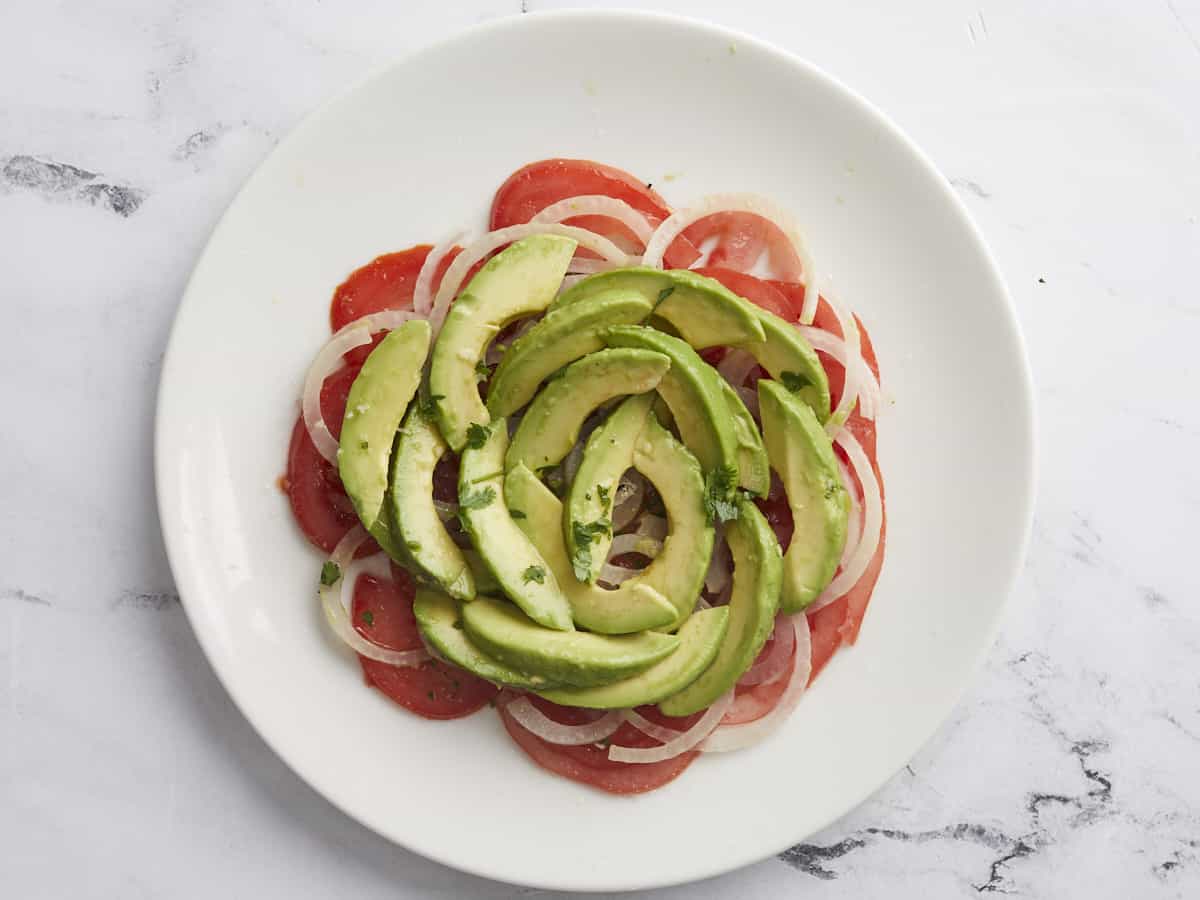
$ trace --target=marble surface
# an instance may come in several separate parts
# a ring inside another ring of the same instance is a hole
[[[811,841],[742,871],[655,897],[955,897],[989,893],[1055,898],[1200,897],[1200,581],[1193,566],[1200,500],[1197,340],[1200,336],[1200,1],[1104,2],[730,3],[692,0],[656,5],[766,36],[825,67],[879,104],[924,147],[967,201],[1004,267],[1028,341],[1039,393],[1040,485],[1032,548],[1002,631],[967,699],[929,745],[872,800]],[[0,474],[0,895],[30,899],[222,896],[513,897],[541,893],[469,878],[395,848],[337,812],[284,768],[233,707],[200,654],[177,599],[161,546],[152,493],[152,411],[163,346],[185,280],[216,219],[244,178],[305,111],[392,57],[478,21],[566,4],[475,0],[418,11],[416,3],[258,0],[116,0],[54,4],[7,0],[0,29],[0,286],[7,340],[0,366],[0,407],[6,415]]]

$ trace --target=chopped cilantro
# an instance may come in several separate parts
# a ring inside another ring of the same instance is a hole
[[[409,541],[405,543],[407,549],[413,552],[418,552],[422,549],[422,545],[418,542],[414,541]]]
[[[470,510],[481,509],[492,503],[496,498],[496,491],[492,486],[488,486],[482,489],[472,492],[468,491],[460,495],[459,502],[460,510]]]
[[[322,567],[320,577],[321,586],[331,586],[341,579],[341,571],[339,565],[332,561],[326,561]]]
[[[476,382],[482,382],[490,378],[492,371],[492,367],[488,365],[485,361],[481,360],[476,363],[475,368]]]
[[[476,423],[471,423],[467,428],[466,447],[473,449],[481,449],[486,443],[490,436],[490,429],[486,426]]]
[[[789,371],[782,371],[780,379],[787,390],[793,393],[798,393],[806,387],[813,385],[811,379],[800,373]]]
[[[737,469],[730,465],[718,467],[710,472],[705,480],[704,507],[708,523],[730,521],[738,518],[738,509],[735,496]]]
[[[368,610],[363,612],[360,618],[363,623],[369,627],[374,626],[374,615],[372,611]]]
[[[427,419],[431,419],[436,415],[438,402],[442,399],[444,399],[444,395],[434,394],[429,394],[427,390],[423,388],[420,393],[418,399],[418,408],[421,415]]]
[[[546,572],[542,566],[530,565],[523,573],[522,578],[524,583],[535,582],[539,584],[544,584]]]
[[[577,549],[572,555],[571,562],[576,578],[581,581],[586,581],[590,578],[592,561],[590,547],[595,536],[609,534],[611,530],[611,522],[606,519],[599,519],[589,523],[584,523],[577,521],[572,521],[572,535]]]
[[[599,498],[602,504],[608,504],[610,499],[610,491],[607,486],[598,484],[596,488]]]
[[[655,305],[655,309],[666,299],[673,294],[676,288],[673,284],[663,289],[658,293]]]
[[[527,518],[526,513],[519,509],[515,509],[511,508],[508,510],[510,515],[513,519],[523,519]]]
[[[361,450],[365,450],[369,449],[369,443],[367,439],[362,439],[359,443],[359,447]]]

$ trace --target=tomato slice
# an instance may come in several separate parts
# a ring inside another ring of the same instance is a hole
[[[656,789],[678,777],[699,754],[693,751],[659,763],[641,764],[616,762],[608,759],[607,746],[596,745],[570,746],[552,744],[527,731],[501,706],[501,717],[506,730],[521,749],[538,765],[551,772],[610,793],[623,795],[641,793]],[[556,705],[530,695],[531,702],[552,720],[564,724],[581,724],[599,717],[597,712]],[[611,743],[629,747],[654,747],[661,743],[625,722],[611,737]],[[665,717],[654,707],[641,707],[637,710],[647,718],[661,725],[683,730],[691,726],[701,714],[682,718]]]
[[[789,665],[784,675],[770,683],[747,686],[736,685],[734,702],[721,721],[721,725],[734,725],[755,721],[770,712],[778,703],[789,682],[796,663],[796,656],[793,650]]]
[[[706,242],[715,238],[716,243],[709,255],[706,266],[746,272],[754,267],[767,247],[768,225],[761,217],[746,213],[724,212],[708,216],[694,223],[683,233],[695,246],[700,247]]]
[[[321,457],[313,444],[301,416],[294,425],[288,452],[287,470],[282,485],[287,495],[296,521],[310,543],[327,553],[331,553],[338,543],[359,521],[342,484],[336,467]],[[348,393],[360,366],[346,366],[327,378],[321,390],[321,409],[326,422],[335,439],[339,436]],[[379,552],[378,544],[368,539],[355,555],[362,557]]]
[[[734,293],[789,322],[796,322],[797,316],[792,304],[774,283],[731,269],[710,264],[694,270],[698,274],[712,278],[718,281]]]
[[[811,672],[809,682],[810,686],[840,645],[843,637],[841,629],[846,617],[847,602],[845,598],[841,598],[807,617],[810,630],[812,647]]]
[[[417,667],[399,667],[366,658],[360,655],[359,659],[366,683],[378,689],[396,703],[424,717],[432,719],[449,719],[467,716],[477,711],[495,697],[499,690],[487,681],[447,663],[431,659]],[[422,644],[412,608],[416,587],[406,572],[393,565],[391,582],[368,575],[361,576],[356,583],[352,608],[352,620],[359,633],[373,642],[395,650],[418,649]]]
[[[618,168],[587,160],[554,158],[531,163],[517,170],[499,188],[493,200],[490,219],[490,229],[529,222],[538,212],[557,201],[580,195],[604,195],[622,200],[644,214],[654,226],[671,214],[671,209],[660,195],[634,176]],[[611,237],[628,248],[633,237],[628,228],[612,220],[596,217],[580,217],[566,221]],[[700,255],[690,241],[682,236],[672,243],[663,258],[667,268],[688,268]]]

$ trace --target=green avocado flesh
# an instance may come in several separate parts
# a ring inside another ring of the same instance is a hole
[[[451,663],[495,684],[528,690],[545,690],[553,687],[553,682],[539,675],[528,675],[517,671],[490,657],[473,644],[463,630],[458,606],[453,599],[436,591],[422,589],[417,591],[413,604],[414,617],[424,639],[438,654]]]
[[[462,550],[454,543],[439,517],[433,498],[433,476],[436,465],[448,449],[437,428],[423,416],[418,405],[413,404],[396,441],[392,465],[390,500],[392,531],[417,574],[436,583],[450,596],[460,600],[470,600],[475,596],[476,584],[471,568]]]
[[[602,634],[624,634],[669,626],[677,619],[677,607],[646,580],[649,570],[624,582],[614,590],[576,580],[566,551],[562,532],[563,504],[526,466],[518,465],[507,474],[506,493],[511,508],[522,513],[516,522],[534,544],[568,597],[575,622],[582,627]],[[661,584],[670,581],[665,570],[653,582]]]
[[[653,305],[639,294],[624,290],[607,290],[598,292],[577,303],[550,313],[508,348],[492,375],[488,391],[487,407],[493,416],[508,416],[525,406],[533,397],[541,383],[561,368],[605,346],[599,335],[601,329],[614,325],[638,323],[649,315]]]
[[[801,611],[816,598],[834,576],[845,542],[850,499],[842,484],[831,442],[811,408],[777,382],[762,379],[758,385],[764,440],[772,466],[781,479],[794,520],[793,538],[785,553],[780,609],[788,614]]]
[[[778,604],[782,574],[782,560],[775,534],[761,513],[751,501],[744,499],[739,502],[739,518],[726,523],[726,534],[734,564],[733,587],[729,604],[729,625],[719,651],[711,665],[687,687],[660,703],[660,709],[667,715],[684,716],[705,708],[729,690],[752,664],[771,633]]]
[[[694,349],[683,341],[651,328],[639,326],[615,326],[604,331],[603,336],[608,346],[634,348],[657,352],[669,357],[670,367],[657,386],[657,390],[668,406],[684,444],[695,454],[706,474],[721,469],[736,475],[739,471],[739,449],[733,423],[721,385],[723,380],[715,370],[701,359]],[[731,496],[738,483],[738,477],[729,478],[727,496]]]
[[[609,553],[612,539],[611,529],[587,528],[593,523],[611,523],[613,503],[620,478],[633,464],[635,442],[643,428],[656,399],[655,394],[635,395],[622,402],[590,436],[585,446],[579,466],[566,497],[566,516],[563,521],[563,530],[569,556],[573,561],[586,560],[586,577],[578,580],[594,581]]]
[[[430,327],[427,321],[412,320],[391,331],[369,355],[349,391],[337,457],[340,478],[360,520],[395,559],[396,554],[384,505],[388,484],[388,474],[396,433],[419,384],[430,341]]]
[[[604,635],[578,631],[553,631],[536,624],[513,605],[478,597],[463,607],[462,620],[467,636],[486,653],[510,667],[528,676],[539,676],[574,687],[592,687],[609,683],[638,674],[669,655],[679,647],[680,639],[676,636],[650,631],[627,635]]]
[[[577,441],[584,421],[600,405],[616,397],[653,390],[660,382],[672,364],[668,357],[651,349],[606,349],[588,355],[568,366],[561,376],[550,382],[529,407],[512,439],[506,458],[507,469],[522,464],[536,471],[560,463]]]
[[[566,291],[556,300],[552,308],[556,311],[588,298],[599,292],[618,288],[638,293],[654,305],[654,315],[668,323],[681,338],[696,349],[714,346],[740,344],[764,339],[762,327],[752,309],[740,298],[717,281],[685,270],[663,270],[644,268],[628,268],[614,270],[589,277]]]
[[[505,497],[503,461],[508,442],[506,420],[498,419],[489,427],[486,441],[478,448],[467,445],[460,461],[459,492],[460,518],[471,537],[473,545],[508,597],[545,630],[572,631],[573,627],[570,605],[553,572],[548,570],[546,562],[513,519]]]
[[[740,348],[750,353],[772,378],[787,386],[812,408],[821,424],[830,417],[830,393],[827,375],[816,352],[796,327],[770,312],[753,306],[764,331],[765,340],[742,344]]]
[[[471,424],[488,425],[491,417],[479,395],[476,374],[488,346],[497,333],[511,321],[543,311],[554,298],[576,247],[575,240],[551,235],[537,235],[516,242],[488,261],[469,283],[451,307],[433,349],[429,377],[430,395],[436,399],[437,420],[444,439],[456,452],[460,453],[467,440],[467,430]]]
[[[739,476],[739,486],[757,496],[764,496],[770,491],[770,466],[768,456],[756,423],[740,396],[725,379],[721,378],[720,383],[727,406],[730,412],[737,449]]]
[[[545,698],[562,705],[594,708],[626,708],[656,703],[681,691],[709,667],[718,654],[727,630],[729,610],[723,606],[697,612],[678,630],[679,647],[669,656],[640,674],[601,687],[542,689],[538,692]]]

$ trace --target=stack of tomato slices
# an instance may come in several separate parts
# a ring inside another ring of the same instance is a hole
[[[807,639],[791,617],[778,616],[774,632],[736,688],[719,725],[743,725],[768,718],[788,692],[795,695],[816,678],[839,646],[855,642],[882,565],[886,533],[882,478],[877,464],[875,421],[880,376],[874,349],[863,325],[805,288],[806,261],[786,230],[752,205],[716,203],[709,214],[702,205],[675,234],[671,228],[656,251],[664,268],[688,268],[719,281],[739,295],[826,341],[813,340],[827,371],[834,410],[842,409],[848,370],[859,358],[871,372],[853,376],[854,382],[874,380],[874,403],[862,392],[847,398],[843,429],[866,459],[850,460],[844,442],[834,441],[852,501],[852,535],[865,532],[874,495],[877,539],[855,565],[862,571],[844,589],[824,594],[806,613]],[[403,707],[429,719],[459,718],[490,704],[498,709],[506,729],[520,748],[544,769],[616,794],[650,791],[674,779],[705,749],[733,749],[703,745],[656,762],[623,762],[610,759],[609,747],[656,748],[692,727],[705,713],[674,720],[647,706],[622,714],[563,707],[533,696],[523,698],[425,653],[418,665],[396,666],[359,655],[366,682]],[[650,237],[674,212],[651,186],[618,169],[590,161],[553,159],[527,165],[509,177],[495,194],[490,217],[490,231],[535,221],[557,222],[594,232],[632,255],[651,257]],[[420,245],[378,257],[352,273],[334,292],[329,318],[334,333],[368,316],[392,310],[426,313],[460,247],[450,243],[436,247]],[[329,554],[359,525],[334,464],[319,452],[302,415],[292,432],[283,487],[301,531],[314,546]],[[352,554],[358,562],[377,559],[380,564],[347,569],[353,627],[371,644],[396,652],[425,649],[411,608],[416,586],[404,568],[388,563],[376,543],[367,537]],[[336,442],[349,391],[365,359],[384,332],[378,332],[371,343],[351,348],[319,387],[320,416]],[[570,727],[611,720],[605,739],[579,744],[552,743],[525,727],[510,708],[515,701],[541,714],[541,720]],[[727,348],[711,348],[701,354],[749,397],[763,369],[738,364]],[[786,549],[792,535],[792,515],[777,479],[769,495],[757,502]],[[457,497],[454,466],[442,465],[435,474],[435,497],[450,504]],[[580,248],[574,272],[600,271],[606,262],[599,254]],[[844,332],[857,326],[858,357],[834,349],[854,344]],[[705,593],[704,602],[719,603],[728,598],[728,591]],[[460,275],[464,285],[486,256]],[[870,468],[866,485],[859,469],[865,463]],[[772,278],[749,274],[769,267]],[[841,563],[848,568],[852,537]],[[809,673],[803,684],[793,684],[805,670]]]

